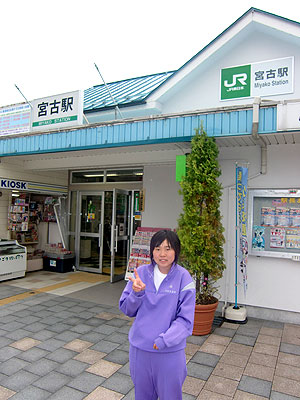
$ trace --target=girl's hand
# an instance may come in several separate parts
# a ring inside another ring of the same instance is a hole
[[[134,272],[135,278],[129,277],[129,280],[132,281],[133,284],[132,287],[135,292],[139,292],[145,290],[146,285],[143,282],[140,278],[138,274],[137,270],[135,267]]]

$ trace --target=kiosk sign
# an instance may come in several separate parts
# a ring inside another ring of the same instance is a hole
[[[15,180],[7,179],[0,178],[0,188],[3,189],[13,189],[22,190],[26,191],[28,189],[28,185],[27,182]]]
[[[221,87],[220,94],[221,100],[226,100],[249,97],[257,97],[277,95],[291,93],[294,91],[294,57],[289,57],[285,58],[277,59],[227,68],[221,69]]]
[[[65,186],[46,184],[41,183],[29,182],[17,180],[4,178],[0,177],[0,189],[6,189],[18,191],[26,191],[42,193],[57,194],[59,195],[68,193],[68,188]]]

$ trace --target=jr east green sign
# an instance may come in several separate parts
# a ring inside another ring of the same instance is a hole
[[[221,70],[221,100],[225,100],[239,98],[248,97],[250,96],[251,82],[251,64],[247,65],[239,66],[235,67],[227,68]]]
[[[251,97],[258,97],[280,95],[294,92],[294,56],[258,62],[245,65],[235,66],[221,69],[220,80],[220,100],[226,100]]]

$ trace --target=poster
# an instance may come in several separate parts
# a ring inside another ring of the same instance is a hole
[[[274,226],[275,226],[275,207],[262,207],[261,210],[261,225]]]
[[[88,213],[87,216],[87,222],[92,221],[96,220],[95,219],[95,214],[96,208],[94,204],[93,205],[92,200],[90,200],[87,208]]]
[[[289,208],[285,207],[276,207],[275,210],[275,217],[276,225],[279,226],[289,226],[290,220],[290,215]]]
[[[271,228],[270,231],[270,247],[273,248],[284,248],[285,246],[285,229],[281,228]]]
[[[254,227],[253,225],[253,232],[252,245],[252,249],[258,251],[264,251],[265,249],[265,227],[255,225]]]
[[[290,208],[290,226],[296,227],[300,227],[300,208]]]
[[[125,278],[127,281],[129,276],[133,276],[134,269],[139,267],[141,265],[146,264],[150,264],[151,260],[150,259],[150,242],[153,235],[156,231],[150,230],[153,228],[144,228],[138,227],[134,237],[129,260],[128,263]]]
[[[158,228],[138,227],[133,240],[131,251],[126,271],[125,280],[128,280],[129,276],[133,276],[134,272],[134,269],[139,267],[140,265],[149,264],[151,263],[150,254],[150,242],[152,237],[156,232],[167,228]]]
[[[290,229],[286,229],[286,248],[295,249],[300,249],[300,229],[296,229],[288,228]]]

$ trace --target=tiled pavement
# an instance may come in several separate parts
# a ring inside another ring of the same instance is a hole
[[[116,306],[111,306],[43,292],[7,303],[0,306],[0,400],[38,400],[42,399],[61,400],[65,399],[78,400],[134,400],[134,389],[129,373],[128,356],[129,346],[127,337],[131,322],[128,318],[122,315]],[[183,399],[216,400],[236,399],[240,400],[261,399],[285,400],[300,399],[300,326],[262,320],[249,319],[248,323],[243,325],[224,323],[207,336],[189,336],[186,350],[188,375],[183,388]],[[0,298],[6,297],[5,290],[10,296],[22,294],[22,289],[0,283]]]

